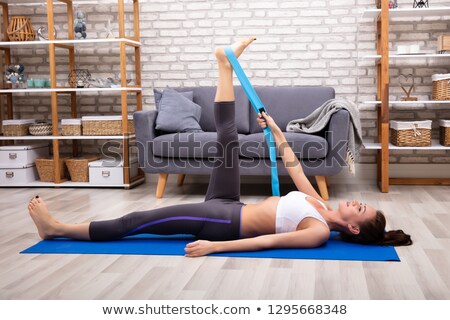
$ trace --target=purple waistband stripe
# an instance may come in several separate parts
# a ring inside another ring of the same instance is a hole
[[[171,221],[182,220],[200,221],[217,223],[221,223],[230,224],[232,220],[227,220],[208,218],[197,217],[183,216],[178,216],[176,217],[171,217],[153,221],[140,226],[130,231],[123,236],[124,237],[128,236],[144,228],[157,224]]]

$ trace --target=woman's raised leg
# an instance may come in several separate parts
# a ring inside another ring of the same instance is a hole
[[[218,66],[218,80],[215,100],[214,111],[217,136],[217,149],[216,158],[205,199],[207,201],[214,199],[229,199],[233,201],[239,201],[240,195],[239,152],[238,136],[235,121],[235,100],[233,84],[233,70],[230,64],[223,48],[216,48],[215,53]],[[250,37],[247,39],[234,43],[231,47],[236,57],[239,57],[246,47],[254,41],[256,37]]]

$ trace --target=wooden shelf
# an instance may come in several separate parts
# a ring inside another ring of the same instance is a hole
[[[14,89],[0,89],[0,94],[19,93],[50,93],[54,92],[58,93],[83,92],[112,92],[129,91],[131,92],[142,91],[142,87],[129,87],[107,88],[80,88],[62,87],[57,88],[36,88]]]
[[[432,145],[428,147],[402,147],[396,146],[390,143],[389,144],[389,150],[450,150],[450,147],[447,147],[440,145],[438,140],[433,139],[432,141]],[[380,143],[372,142],[364,142],[363,144],[365,149],[368,150],[381,150],[381,145]]]
[[[95,39],[73,40],[63,40],[29,41],[6,41],[0,42],[0,48],[18,48],[25,47],[27,48],[32,47],[47,46],[50,44],[63,45],[84,46],[95,45],[99,44],[104,45],[111,44],[111,45],[123,42],[127,44],[131,44],[135,46],[139,46],[142,44],[139,42],[131,39],[125,38],[113,38],[109,39],[105,38],[106,39]]]
[[[427,17],[433,16],[437,17],[446,16],[446,15],[450,16],[450,7],[442,6],[443,7],[421,8],[405,8],[389,9],[389,18],[399,18],[404,17],[408,18]],[[363,18],[374,18],[378,17],[381,13],[381,9],[366,9],[363,13]]]
[[[126,139],[130,140],[135,138],[134,134],[126,136],[119,135],[109,136],[0,136],[0,141],[17,140],[121,140]]]

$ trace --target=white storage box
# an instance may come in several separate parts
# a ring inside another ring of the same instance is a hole
[[[48,157],[49,155],[49,147],[48,143],[44,142],[44,143],[25,144],[6,146],[0,146],[0,168],[22,168],[29,164],[33,164],[37,158]]]
[[[21,185],[39,180],[37,170],[34,164],[30,164],[22,168],[4,168],[0,169],[0,185]]]
[[[110,159],[100,159],[100,160],[89,162],[89,183],[95,185],[120,185],[124,184],[123,167],[123,161],[117,162],[119,161],[114,162]],[[132,158],[130,162],[130,178],[134,177],[138,175],[138,165],[137,158]]]

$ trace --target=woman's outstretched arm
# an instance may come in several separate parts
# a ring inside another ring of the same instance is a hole
[[[185,248],[186,256],[189,257],[197,257],[206,255],[212,253],[242,251],[258,251],[267,249],[282,248],[311,248],[321,246],[329,237],[329,232],[327,229],[320,227],[313,227],[297,231],[279,234],[273,234],[258,236],[258,237],[226,241],[214,241],[200,240],[187,244]]]
[[[259,125],[263,128],[267,126],[271,129],[276,145],[285,167],[298,190],[307,194],[325,203],[325,201],[317,192],[312,185],[306,176],[298,159],[291,147],[288,143],[282,131],[275,122],[272,117],[263,112],[263,118],[258,118],[257,121]]]

